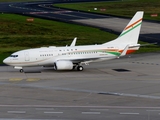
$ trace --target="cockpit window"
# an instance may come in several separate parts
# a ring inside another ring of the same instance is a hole
[[[9,56],[14,58],[18,57],[18,55],[11,55]]]

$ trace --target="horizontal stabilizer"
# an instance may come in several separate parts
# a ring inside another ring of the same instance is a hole
[[[147,46],[152,45],[156,45],[158,43],[148,43],[146,44],[142,44],[139,46]]]
[[[134,45],[130,45],[129,48],[132,48],[144,46],[155,45],[158,43],[148,43],[146,44],[140,44]]]

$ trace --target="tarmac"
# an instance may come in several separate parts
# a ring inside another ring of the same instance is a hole
[[[0,69],[0,118],[10,119],[13,118],[18,119],[35,120],[54,119],[58,120],[83,119],[91,119],[95,120],[99,119],[103,120],[104,119],[111,120],[115,119],[120,120],[128,119],[126,120],[142,120],[151,119],[158,120],[160,116],[160,106],[159,102],[160,98],[160,75],[159,73],[160,69],[160,65],[159,61],[160,55],[159,53],[150,53],[146,54],[136,54],[118,59],[102,62],[97,63],[93,63],[88,66],[84,66],[84,71],[56,71],[52,68],[45,68],[39,67],[25,68],[23,74],[9,66],[1,66]]]

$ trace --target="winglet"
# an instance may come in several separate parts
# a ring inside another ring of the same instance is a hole
[[[75,46],[77,38],[78,37],[75,37],[70,46],[71,48],[71,46]]]
[[[129,47],[129,45],[127,45],[123,51],[120,56],[125,56]]]

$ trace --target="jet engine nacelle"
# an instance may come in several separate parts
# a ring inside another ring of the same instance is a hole
[[[70,61],[56,61],[55,64],[55,69],[58,70],[72,70],[73,68],[73,63]]]

